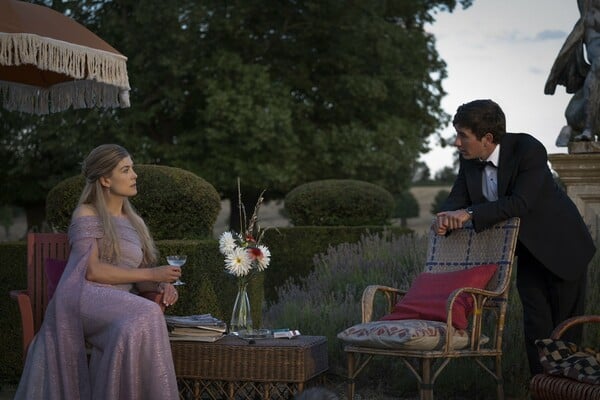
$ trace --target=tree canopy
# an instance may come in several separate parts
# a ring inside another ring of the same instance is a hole
[[[434,21],[436,11],[452,12],[456,6],[470,7],[472,0],[357,1],[315,0],[260,1],[256,0],[170,0],[121,0],[117,1],[82,0],[54,2],[52,7],[78,20],[128,57],[132,108],[117,110],[73,110],[42,117],[0,112],[1,123],[0,138],[2,192],[0,203],[19,205],[32,209],[43,204],[48,190],[59,181],[78,172],[81,159],[97,144],[116,141],[128,148],[136,162],[162,164],[188,169],[209,181],[225,198],[236,199],[236,178],[240,176],[243,192],[256,193],[267,187],[267,196],[280,197],[301,183],[323,179],[358,179],[378,184],[396,195],[407,190],[418,155],[427,150],[426,137],[437,134],[449,119],[441,107],[446,66],[435,49],[435,38],[425,30],[425,25]]]

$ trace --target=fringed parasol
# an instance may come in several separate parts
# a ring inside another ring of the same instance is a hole
[[[0,0],[0,102],[5,109],[34,114],[45,114],[63,111],[71,107],[75,109],[101,107],[108,108],[129,107],[129,85],[126,62],[127,58],[86,28],[74,20],[50,8],[15,0]]]

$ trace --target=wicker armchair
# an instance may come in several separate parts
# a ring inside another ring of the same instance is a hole
[[[21,317],[23,361],[25,359],[28,348],[35,334],[39,330],[49,301],[47,293],[45,266],[45,260],[52,259],[67,260],[70,249],[67,234],[61,233],[28,233],[27,238],[27,290],[10,290],[10,297],[17,301]],[[164,306],[162,302],[162,293],[154,292],[147,292],[140,295],[159,304],[164,312]]]
[[[530,383],[530,393],[533,400],[587,400],[600,399],[600,385],[596,385],[579,381],[565,377],[541,373],[534,376]],[[600,315],[589,315],[573,317],[564,321],[555,328],[551,335],[551,339],[559,340],[567,330],[577,325],[589,323],[600,323]]]
[[[427,259],[424,272],[439,273],[454,271],[463,271],[479,265],[495,263],[498,267],[485,289],[461,288],[454,290],[448,298],[446,305],[447,322],[434,322],[442,325],[440,343],[434,350],[423,350],[395,345],[385,348],[353,343],[338,334],[339,338],[346,341],[344,349],[347,355],[349,384],[347,395],[348,399],[354,399],[355,385],[354,380],[374,356],[387,356],[398,357],[417,379],[421,400],[432,400],[435,380],[452,359],[466,357],[474,359],[485,371],[493,376],[496,382],[498,399],[504,398],[501,364],[502,350],[502,340],[511,274],[520,221],[518,218],[511,218],[477,234],[471,226],[456,230],[445,236],[439,236],[430,231]],[[392,288],[374,285],[366,288],[363,294],[362,305],[362,326],[372,326],[382,322],[373,320],[373,304],[376,293],[382,293],[386,296],[389,313],[405,292]],[[473,300],[473,312],[469,318],[469,328],[462,334],[468,337],[468,344],[459,349],[455,341],[457,332],[452,325],[452,307],[458,297],[467,293]],[[489,343],[485,344],[484,333],[490,336]],[[429,323],[432,321],[417,321],[417,323]]]

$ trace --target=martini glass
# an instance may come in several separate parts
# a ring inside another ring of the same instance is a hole
[[[170,255],[166,257],[166,258],[169,265],[178,267],[180,268],[186,263],[187,257],[186,255]],[[173,285],[177,286],[186,284],[183,282],[178,278],[176,282],[173,283]]]

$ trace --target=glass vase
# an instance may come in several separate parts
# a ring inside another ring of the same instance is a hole
[[[247,332],[252,331],[253,326],[249,299],[247,291],[248,282],[240,282],[238,286],[238,290],[232,313],[229,329],[230,333],[239,334],[242,332]]]

